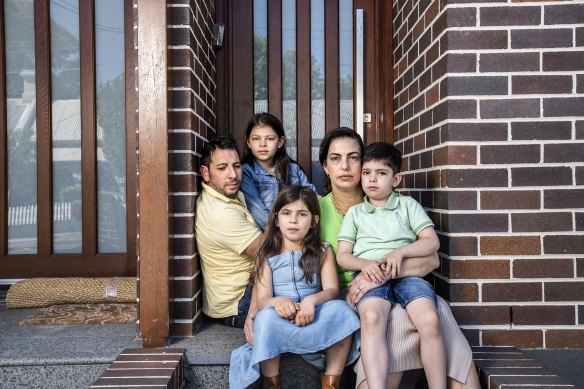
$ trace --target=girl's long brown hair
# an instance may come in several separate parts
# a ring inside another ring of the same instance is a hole
[[[307,207],[312,217],[312,224],[306,236],[302,242],[302,246],[303,254],[299,262],[300,267],[304,273],[304,277],[308,283],[313,283],[315,279],[314,275],[320,272],[323,254],[323,246],[320,236],[320,226],[319,222],[315,220],[315,216],[320,216],[320,210],[316,194],[308,187],[297,185],[290,185],[284,187],[275,200],[272,210],[269,216],[265,232],[265,239],[260,247],[255,265],[254,274],[254,281],[261,281],[263,264],[270,258],[281,253],[283,248],[283,236],[277,224],[277,217],[280,210],[287,205],[296,201],[301,200]]]
[[[247,141],[249,138],[253,129],[258,126],[264,126],[272,128],[276,133],[278,137],[286,140],[283,124],[277,117],[269,113],[261,112],[251,116],[246,125],[245,138],[246,136],[246,144],[243,155],[242,162],[253,165],[255,158],[251,150],[247,145]],[[288,155],[286,149],[286,141],[284,143],[276,152],[273,158],[275,168],[279,175],[279,189],[288,184],[289,184],[289,174],[288,167],[290,163],[296,163]]]

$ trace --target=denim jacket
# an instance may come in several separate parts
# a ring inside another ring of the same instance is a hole
[[[264,230],[267,223],[269,213],[277,195],[279,190],[279,177],[269,174],[263,166],[256,161],[251,164],[243,164],[243,181],[240,189],[244,195],[247,207],[259,227]],[[294,163],[290,163],[288,167],[289,179],[289,183],[298,185],[309,186],[316,194],[316,189],[308,180],[306,176],[298,164]]]

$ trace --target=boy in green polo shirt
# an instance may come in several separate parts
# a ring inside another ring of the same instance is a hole
[[[366,195],[363,203],[351,207],[345,217],[338,238],[337,262],[344,268],[362,273],[370,281],[376,282],[380,285],[367,292],[356,305],[361,319],[361,353],[369,389],[385,388],[388,372],[388,354],[386,336],[387,318],[392,305],[398,303],[405,308],[420,337],[420,357],[430,389],[446,387],[446,372],[445,351],[436,304],[436,295],[431,285],[420,277],[407,277],[399,272],[403,258],[422,257],[434,254],[439,248],[439,242],[431,221],[420,204],[410,197],[401,195],[393,190],[400,184],[402,158],[399,150],[386,142],[375,142],[364,150],[361,180],[362,187]]]

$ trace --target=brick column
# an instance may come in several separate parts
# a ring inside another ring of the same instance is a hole
[[[500,2],[420,1],[394,0],[394,79],[395,143],[404,152],[404,190],[420,201],[433,219],[441,240],[441,266],[433,277],[437,291],[451,302],[453,312],[473,345],[507,345],[530,348],[583,348],[584,341],[584,188],[584,4],[569,2]]]
[[[212,43],[212,29],[215,15],[214,0],[169,3],[169,34],[170,40],[169,57],[169,95],[170,115],[169,132],[170,218],[171,259],[174,270],[171,276],[171,335],[190,336],[200,322],[202,301],[201,290],[202,276],[196,249],[194,230],[195,208],[196,199],[200,191],[199,158],[204,144],[216,135],[215,96],[215,53]]]

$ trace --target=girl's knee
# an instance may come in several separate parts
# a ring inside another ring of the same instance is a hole
[[[370,328],[380,327],[381,326],[385,326],[387,322],[387,315],[383,315],[379,310],[373,309],[368,309],[366,308],[362,310],[360,308],[359,312],[361,324],[362,329],[366,330]]]

